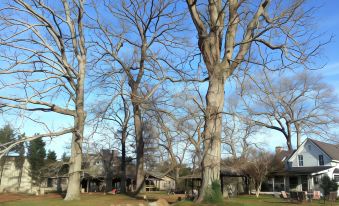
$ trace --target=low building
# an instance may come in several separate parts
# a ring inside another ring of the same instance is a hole
[[[284,167],[271,173],[264,189],[271,192],[288,191],[306,191],[310,192],[315,191],[322,191],[320,187],[321,178],[326,175],[335,180],[339,183],[339,146],[308,138],[301,144],[299,148],[291,153],[287,153],[286,151],[281,151],[283,153],[281,161],[284,163]]]
[[[0,166],[0,175],[1,173],[0,182],[0,192],[23,192],[28,193],[32,192],[32,180],[30,176],[29,175],[29,163],[26,158],[25,160],[22,168],[18,168],[16,165],[16,159],[19,157],[13,156],[7,156],[3,157],[4,164],[2,168]]]
[[[38,186],[34,185],[29,173],[30,169],[30,164],[26,158],[22,170],[16,167],[15,160],[18,157],[12,156],[6,156],[4,167],[0,168],[0,172],[2,175],[0,178],[0,192],[26,192],[24,193],[50,192],[54,191],[61,192],[67,191],[69,166],[67,162],[57,161],[41,169],[42,180]],[[81,179],[80,186],[83,192],[104,192],[106,189],[107,178],[111,178],[113,188],[120,190],[121,188],[121,160],[116,150],[112,151],[104,150],[100,153],[96,154],[85,154],[83,157]],[[145,175],[145,185],[149,187],[149,190],[165,191],[175,189],[175,181],[173,177],[155,172],[147,172]],[[126,164],[126,191],[135,191],[135,163],[129,160]],[[109,170],[106,169],[110,166]],[[107,171],[111,171],[108,174]]]
[[[146,191],[174,191],[176,187],[175,178],[172,177],[166,174],[159,173],[153,172],[146,172],[145,179],[145,187]]]

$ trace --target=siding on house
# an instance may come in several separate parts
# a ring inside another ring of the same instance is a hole
[[[303,167],[310,167],[319,166],[319,155],[323,155],[324,165],[322,166],[333,166],[332,164],[332,160],[327,154],[311,141],[307,140],[305,143],[300,146],[300,147],[292,156],[288,161],[290,167],[299,167],[299,161],[298,156],[301,155],[303,156]]]
[[[160,183],[159,188],[159,190],[163,190],[162,191],[171,189],[175,189],[175,181],[174,179],[167,176],[164,176],[159,183]]]
[[[15,162],[13,158],[9,157],[4,166],[3,171],[2,177],[1,179],[0,192],[23,192],[27,193],[32,191],[31,177],[29,175],[29,163],[26,158],[23,167],[21,180],[20,189],[19,186],[19,181],[20,169],[15,168]]]

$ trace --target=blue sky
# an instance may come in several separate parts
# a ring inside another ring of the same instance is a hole
[[[339,11],[338,13],[339,4],[339,0],[324,0],[322,1],[312,0],[310,5],[321,5],[319,9],[315,14],[316,25],[315,29],[320,33],[323,33],[320,40],[327,41],[333,35],[332,41],[321,49],[321,53],[324,58],[320,58],[318,63],[326,64],[325,68],[316,72],[323,75],[326,79],[335,89],[339,95]],[[280,135],[280,134],[272,132],[268,132],[257,136],[258,141],[264,142],[268,149],[273,150],[275,146],[280,145],[285,146],[285,141],[283,137],[279,138],[271,138]],[[51,149],[57,151],[59,158],[70,141],[70,135],[66,135],[53,140],[46,139],[47,149]],[[0,116],[0,125],[4,124],[5,121],[16,125],[21,124],[25,125],[21,132],[25,132],[27,135],[31,135],[37,132],[44,132],[42,130],[32,126],[32,124],[22,123],[16,122],[18,119]],[[60,118],[56,118],[56,116],[47,116],[41,113],[41,117],[47,122],[51,124],[60,126],[60,122],[63,126],[67,126],[71,121],[67,120],[60,121]]]

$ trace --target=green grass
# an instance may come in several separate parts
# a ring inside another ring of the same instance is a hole
[[[80,201],[65,201],[61,198],[42,197],[28,196],[19,200],[15,200],[3,203],[0,202],[0,205],[7,206],[65,206],[110,206],[113,204],[119,204],[121,203],[133,205],[143,202],[142,200],[138,200],[127,196],[121,195],[111,195],[93,194],[91,195],[87,194],[82,196]],[[295,206],[299,204],[295,203],[291,203],[278,198],[275,198],[271,196],[260,196],[258,199],[254,196],[241,196],[227,200],[222,204],[200,204],[200,205],[190,201],[182,201],[174,205],[176,206]],[[299,205],[314,206],[339,206],[339,201],[334,204],[327,202],[324,205],[322,201],[314,201],[311,203],[307,202]],[[158,197],[165,197],[165,194],[152,194],[153,198]]]
[[[271,196],[265,195],[263,195],[258,198],[254,196],[240,196],[235,198],[231,198],[227,200],[225,200],[223,204],[219,204],[215,206],[294,206],[298,205],[313,206],[339,206],[339,200],[335,203],[326,202],[326,204],[324,204],[322,200],[320,201],[313,201],[312,203],[308,202],[302,204],[294,203],[278,198],[275,198]],[[197,204],[193,202],[189,201],[183,201],[174,205],[177,206],[212,206],[212,204]]]

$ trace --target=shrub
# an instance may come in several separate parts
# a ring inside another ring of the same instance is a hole
[[[220,181],[215,180],[214,182],[213,180],[211,187],[207,188],[206,192],[205,190],[205,195],[204,202],[209,203],[218,204],[223,202],[223,196],[221,190],[221,186],[219,182]]]
[[[325,202],[325,198],[331,193],[329,192],[336,191],[338,190],[338,185],[334,179],[331,180],[329,176],[326,175],[321,178],[321,182],[320,186],[323,190],[324,194],[324,200]]]

